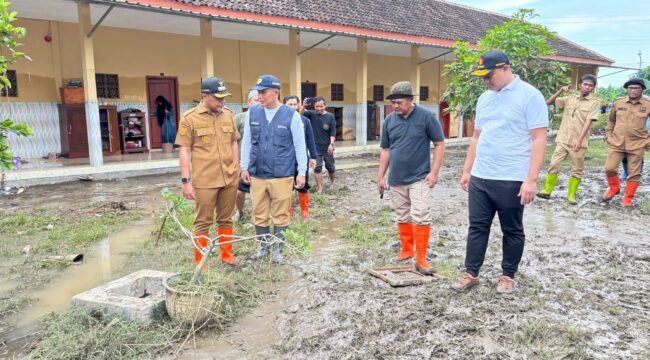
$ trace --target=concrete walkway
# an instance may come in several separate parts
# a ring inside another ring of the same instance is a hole
[[[120,156],[113,158],[105,158],[105,164],[97,168],[81,162],[86,160],[73,160],[53,161],[43,160],[31,166],[26,166],[18,170],[10,171],[5,174],[5,186],[30,186],[52,184],[79,180],[79,177],[91,177],[98,180],[122,178],[179,172],[178,153],[168,154],[153,151],[147,154],[132,156]],[[341,170],[369,166],[377,166],[380,149],[377,141],[372,141],[369,145],[357,146],[352,142],[343,142],[336,147],[335,156],[337,160],[337,169]],[[469,142],[469,138],[455,138],[445,140],[447,148],[466,146]]]

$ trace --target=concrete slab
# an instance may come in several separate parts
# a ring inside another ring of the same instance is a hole
[[[74,296],[71,301],[71,306],[85,309],[94,312],[99,312],[104,315],[119,315],[131,320],[150,323],[158,311],[165,311],[165,291],[162,283],[163,279],[175,275],[174,273],[150,270],[144,269]]]

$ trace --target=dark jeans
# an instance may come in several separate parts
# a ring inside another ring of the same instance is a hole
[[[525,238],[523,223],[523,214],[524,206],[520,204],[520,199],[518,195],[522,182],[516,181],[488,180],[472,176],[469,185],[469,228],[465,263],[466,271],[473,276],[477,276],[484,260],[489,238],[490,230],[495,213],[498,214],[503,234],[502,249],[503,247],[502,274],[513,278],[516,272],[523,253]]]

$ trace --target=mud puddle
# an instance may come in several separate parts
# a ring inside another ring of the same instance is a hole
[[[103,239],[93,246],[84,257],[83,263],[70,266],[62,272],[59,277],[44,287],[29,291],[23,294],[33,300],[31,305],[25,308],[19,313],[6,319],[8,323],[15,323],[15,330],[4,336],[8,339],[15,338],[30,334],[37,330],[38,322],[41,317],[47,313],[61,311],[68,307],[71,298],[75,295],[109,281],[113,279],[113,272],[118,270],[126,260],[128,253],[144,242],[148,237],[154,218],[147,217],[123,228]]]
[[[313,240],[310,253],[306,258],[293,261],[287,265],[287,270],[283,276],[283,280],[275,285],[275,295],[243,317],[223,334],[212,338],[208,335],[183,351],[179,359],[254,359],[264,358],[273,345],[280,341],[284,335],[278,327],[277,318],[279,313],[297,313],[309,298],[309,285],[319,280],[314,273],[318,273],[320,268],[331,266],[332,259],[341,246],[341,240],[336,236],[345,222],[344,217],[336,219],[320,223],[320,234]]]

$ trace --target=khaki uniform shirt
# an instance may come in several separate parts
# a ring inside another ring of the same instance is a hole
[[[192,183],[195,188],[219,188],[236,182],[239,178],[239,164],[235,163],[232,150],[232,142],[238,140],[240,136],[236,129],[231,110],[224,108],[222,114],[213,114],[201,104],[184,113],[180,122],[176,142],[177,146],[191,146],[191,167]]]
[[[610,147],[620,150],[636,150],[646,146],[649,136],[646,127],[646,120],[650,114],[650,101],[642,97],[634,102],[630,101],[627,96],[615,101],[611,110],[606,129],[606,133],[607,141]]]
[[[579,95],[573,95],[557,98],[555,102],[556,107],[564,109],[562,120],[556,139],[556,143],[560,143],[573,146],[578,139],[586,121],[597,120],[600,108],[600,100],[590,94],[584,98]],[[581,148],[588,148],[589,133],[582,141]]]

